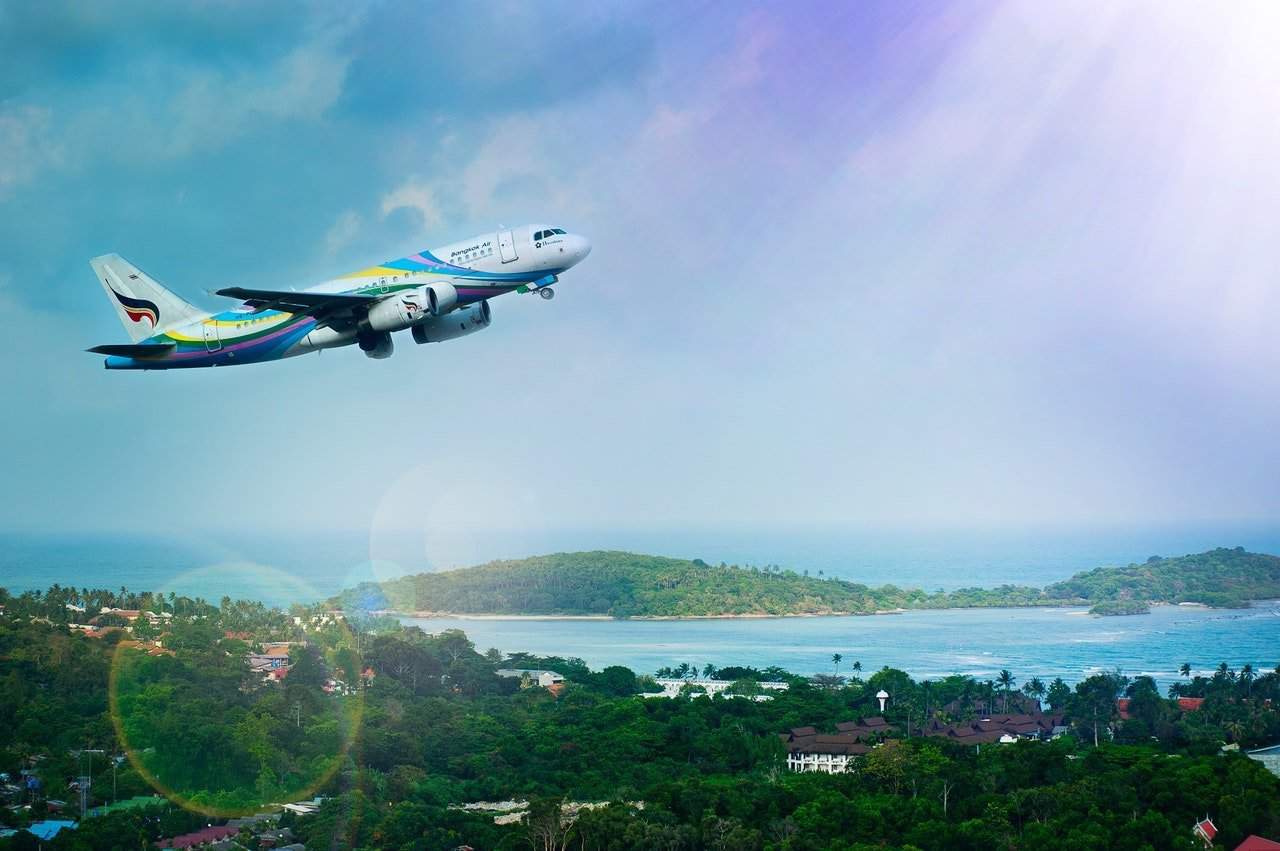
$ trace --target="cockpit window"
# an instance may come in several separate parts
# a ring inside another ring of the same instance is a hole
[[[552,233],[562,235],[566,235],[566,231],[557,228],[552,230]]]
[[[546,231],[538,231],[534,236],[535,241],[539,241],[543,239]]]

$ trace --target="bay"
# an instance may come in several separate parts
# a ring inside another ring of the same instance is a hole
[[[842,672],[847,674],[855,659],[863,665],[863,677],[885,665],[902,669],[918,679],[964,674],[985,680],[1008,668],[1022,683],[1034,675],[1046,680],[1059,676],[1071,684],[1097,672],[1119,670],[1129,676],[1150,675],[1164,687],[1178,679],[1179,665],[1188,661],[1195,671],[1208,674],[1223,660],[1236,669],[1248,662],[1261,672],[1280,665],[1280,602],[1268,601],[1240,611],[1159,605],[1147,615],[1096,617],[1079,608],[1038,608],[927,610],[890,615],[676,620],[607,620],[503,618],[401,618],[402,623],[433,633],[462,628],[478,647],[584,659],[594,670],[614,663],[644,674],[683,662],[694,664],[778,666],[797,674],[832,673],[832,654],[843,655]]]

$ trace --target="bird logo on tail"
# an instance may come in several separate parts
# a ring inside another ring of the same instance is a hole
[[[146,319],[154,329],[158,325],[159,313],[157,305],[150,300],[128,297],[111,288],[111,292],[120,304],[131,321],[136,323]]]

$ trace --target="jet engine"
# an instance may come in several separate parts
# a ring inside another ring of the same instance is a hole
[[[379,333],[362,333],[357,336],[357,343],[366,356],[375,359],[387,359],[394,353],[394,345],[392,337],[388,331]]]
[[[444,316],[432,317],[412,326],[412,336],[416,343],[421,344],[446,341],[467,335],[487,327],[491,322],[491,311],[487,301],[481,301],[468,307],[457,310]]]
[[[446,282],[426,286],[423,288],[428,310],[432,316],[439,317],[453,310],[457,303],[457,291],[454,285]]]
[[[390,332],[404,329],[419,321],[426,315],[425,311],[428,303],[427,287],[420,287],[382,299],[369,308],[365,322],[368,329],[375,332]]]

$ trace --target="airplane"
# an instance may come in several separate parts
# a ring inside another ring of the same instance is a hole
[[[98,345],[86,351],[104,355],[106,369],[145,370],[223,366],[264,362],[355,344],[370,358],[385,359],[395,351],[391,333],[408,329],[415,343],[444,342],[482,330],[491,324],[490,298],[509,292],[535,293],[550,300],[560,275],[583,260],[593,247],[586,237],[536,223],[490,233],[353,272],[302,291],[257,289],[235,286],[217,290],[215,294],[241,300],[239,307],[210,314],[192,305],[115,253],[96,257],[89,262],[132,340],[129,344]]]

